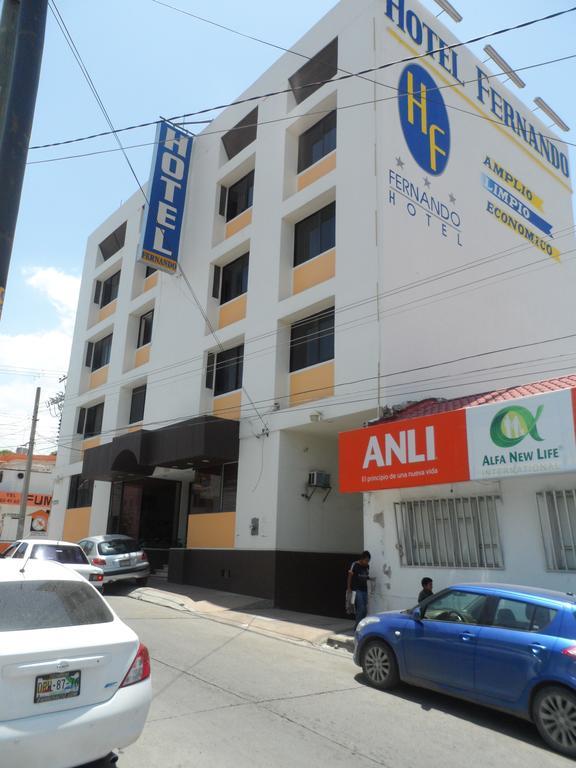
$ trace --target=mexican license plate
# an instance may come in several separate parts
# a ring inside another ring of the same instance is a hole
[[[36,677],[34,703],[40,703],[79,696],[80,692],[81,675],[81,671],[73,671],[66,673],[55,673]]]

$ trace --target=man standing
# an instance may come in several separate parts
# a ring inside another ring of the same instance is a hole
[[[347,583],[347,591],[355,594],[354,600],[355,618],[355,629],[359,622],[366,616],[368,611],[367,598],[367,586],[369,579],[369,565],[371,557],[370,552],[364,551],[357,561],[353,562],[349,569]]]
[[[418,604],[434,594],[433,591],[433,580],[428,577],[424,577],[421,581],[422,590],[420,592],[418,598]]]

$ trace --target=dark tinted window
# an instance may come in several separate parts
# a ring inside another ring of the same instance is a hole
[[[95,436],[101,434],[103,417],[104,403],[100,403],[85,410],[84,435],[86,437]]]
[[[121,273],[119,271],[107,279],[102,283],[101,292],[101,297],[100,306],[103,307],[117,298]]]
[[[137,552],[141,550],[139,543],[133,539],[112,539],[114,540],[105,541],[98,543],[98,553],[104,556],[109,555],[116,555]]]
[[[257,132],[258,112],[257,107],[236,124],[236,126],[223,136],[222,140],[227,154],[228,159],[231,159],[256,139]]]
[[[125,222],[101,242],[99,248],[103,259],[107,260],[117,252],[124,246],[126,230],[126,222]]]
[[[82,548],[86,554],[90,554],[92,550],[94,547],[94,543],[90,541],[83,541],[79,542],[79,544]]]
[[[332,79],[337,72],[338,66],[338,39],[336,38],[306,63],[293,75],[289,79],[289,83],[293,93],[296,103],[300,103],[311,95],[322,86],[323,83]]]
[[[107,623],[113,621],[113,616],[103,599],[87,583],[72,581],[29,581],[23,582],[0,582],[0,631],[19,631]]]
[[[253,205],[254,171],[252,171],[228,189],[226,215],[226,220],[228,221],[234,218]]]
[[[299,145],[298,172],[302,171],[317,162],[336,148],[336,130],[337,112],[333,111],[300,136]]]
[[[232,349],[218,353],[216,360],[216,365],[214,394],[218,395],[237,390],[242,387],[243,361],[244,344]]]
[[[82,475],[75,475],[70,477],[70,483],[68,501],[68,509],[76,509],[91,506],[93,491],[93,481],[83,478]]]
[[[335,226],[336,206],[334,202],[295,225],[294,254],[294,266],[301,264],[330,249],[335,247]]]
[[[144,413],[146,397],[146,385],[144,385],[136,388],[132,391],[129,423],[140,422],[144,417]]]
[[[86,556],[80,547],[76,547],[61,545],[38,544],[33,546],[31,557],[40,560],[51,560],[66,564],[89,564]]]
[[[151,342],[153,323],[154,315],[154,311],[153,309],[140,317],[138,338],[137,345],[138,348]]]
[[[290,371],[294,371],[333,359],[334,355],[334,307],[294,324],[291,329],[290,354]]]
[[[493,621],[493,625],[499,627],[527,631],[543,631],[555,618],[557,611],[546,606],[538,605],[524,601],[501,598],[498,602]]]
[[[109,364],[111,351],[112,337],[112,333],[110,335],[94,343],[93,347],[92,362],[92,371],[96,370]]]
[[[222,278],[220,304],[223,304],[247,292],[249,254],[245,254],[229,264],[222,269]]]

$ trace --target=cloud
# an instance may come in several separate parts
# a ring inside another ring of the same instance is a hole
[[[64,385],[57,380],[67,371],[80,283],[79,278],[54,268],[33,267],[24,271],[25,280],[29,286],[48,299],[56,311],[57,319],[53,328],[41,328],[35,332],[20,334],[0,334],[0,371],[4,371],[0,379],[0,448],[14,448],[28,441],[36,386],[42,387],[37,435],[36,451],[54,452],[59,420],[51,415],[46,405],[47,400],[63,389]],[[41,316],[39,323],[46,322]]]

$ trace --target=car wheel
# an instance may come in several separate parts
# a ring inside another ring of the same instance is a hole
[[[395,655],[391,648],[384,642],[377,640],[373,640],[368,642],[363,650],[361,663],[364,675],[371,686],[383,690],[391,689],[398,684],[399,680],[398,666]]]
[[[571,757],[576,758],[576,694],[565,688],[552,686],[540,690],[534,699],[533,708],[533,718],[539,732],[544,741],[555,750]]]

